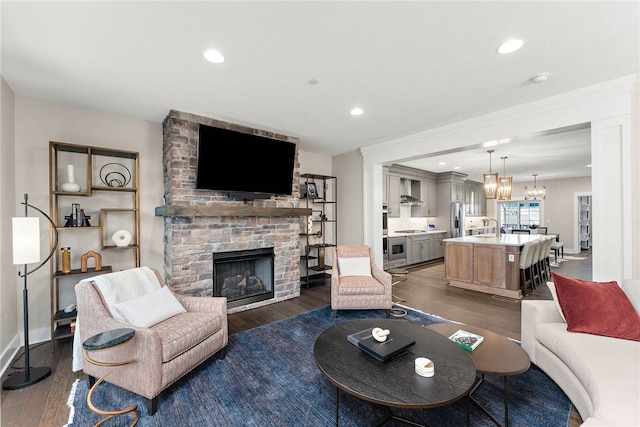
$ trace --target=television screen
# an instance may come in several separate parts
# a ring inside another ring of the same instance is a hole
[[[292,189],[296,147],[294,143],[203,125],[199,125],[199,134],[197,176],[196,188],[235,193],[247,193],[247,199],[252,194],[292,195]]]

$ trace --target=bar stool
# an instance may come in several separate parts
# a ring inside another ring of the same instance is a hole
[[[537,248],[536,245],[537,242],[533,241],[524,244],[522,250],[520,254],[520,284],[523,294],[527,296],[527,285],[530,285],[531,289],[534,290],[533,276],[531,272],[532,259],[533,255]]]

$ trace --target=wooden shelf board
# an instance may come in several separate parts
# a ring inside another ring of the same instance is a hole
[[[306,216],[311,215],[312,210],[307,208],[288,208],[266,207],[242,206],[183,206],[176,205],[172,206],[161,206],[155,208],[155,216],[168,217],[203,217],[226,216],[238,216],[242,217],[249,216],[263,217],[294,216]]]

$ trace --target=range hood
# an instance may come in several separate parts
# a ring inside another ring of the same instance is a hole
[[[422,205],[425,203],[424,202],[416,198],[411,196],[411,195],[404,194],[400,196],[400,200],[401,204],[416,205]]]
[[[411,196],[412,190],[411,192],[412,186],[412,181],[409,179],[402,179],[403,189],[403,194],[400,195],[400,203],[407,205],[423,205],[424,202],[415,197]]]

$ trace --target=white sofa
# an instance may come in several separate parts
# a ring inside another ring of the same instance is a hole
[[[555,302],[550,300],[522,300],[521,327],[522,348],[529,354],[530,360],[552,378],[562,389],[570,399],[582,417],[585,426],[640,426],[640,342],[567,331],[567,325],[564,321]],[[640,280],[624,280],[622,287],[636,309],[640,314]]]

